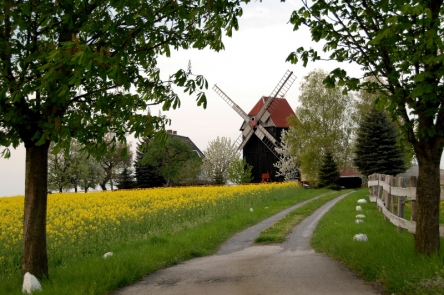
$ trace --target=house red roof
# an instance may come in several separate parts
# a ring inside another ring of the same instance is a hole
[[[271,119],[276,127],[281,128],[289,128],[289,125],[286,119],[291,115],[296,116],[293,110],[285,98],[275,98],[268,110],[269,110],[271,115]],[[249,117],[256,116],[265,103],[270,97],[262,97],[248,114]]]
[[[348,167],[344,169],[339,169],[340,171],[340,176],[343,177],[352,177],[359,176],[359,173],[355,167]]]

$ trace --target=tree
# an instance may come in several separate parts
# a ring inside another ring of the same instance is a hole
[[[183,185],[194,185],[200,182],[199,176],[201,172],[201,170],[202,160],[198,157],[193,157],[193,160],[187,161],[184,164],[180,170],[176,180],[178,184]]]
[[[297,31],[303,24],[309,28],[314,41],[326,41],[322,51],[328,52],[327,59],[358,64],[363,69],[365,77],[376,77],[378,84],[348,75],[346,71],[340,68],[333,70],[325,80],[326,85],[344,85],[345,90],[354,90],[365,89],[371,93],[378,92],[384,94],[377,99],[394,118],[402,118],[401,126],[406,138],[413,146],[419,166],[419,174],[417,184],[417,196],[418,216],[416,224],[415,245],[415,252],[419,254],[431,255],[439,252],[440,246],[439,228],[440,178],[440,164],[444,143],[444,86],[442,82],[444,71],[442,65],[444,46],[442,37],[444,28],[441,22],[444,9],[443,0],[420,1],[416,0],[408,2],[398,0],[380,1],[360,1],[354,0],[345,2],[327,1],[302,1],[303,7],[292,14],[290,21]],[[301,47],[289,55],[287,60],[296,63],[301,58],[305,66],[309,60],[314,61],[326,58],[314,50]]]
[[[100,165],[104,171],[104,176],[102,180],[99,184],[102,190],[107,190],[106,186],[109,182],[112,191],[113,189],[113,182],[118,176],[118,172],[125,168],[131,167],[132,159],[131,144],[116,142],[115,146],[111,146],[99,160]],[[105,137],[105,141],[110,145],[111,145],[112,134],[107,134]]]
[[[63,153],[54,154],[50,153],[48,157],[48,191],[57,191],[61,193],[66,188],[70,187],[69,176],[68,172],[69,166],[69,159],[67,159]]]
[[[230,138],[224,137],[218,137],[214,140],[209,142],[207,149],[202,153],[206,154],[202,164],[202,174],[209,180],[217,181],[219,184],[223,184],[227,182],[228,176],[228,168],[231,162],[236,156],[238,152],[236,146],[232,143]]]
[[[200,163],[200,157],[191,149],[189,145],[180,138],[172,135],[167,135],[165,142],[157,140],[152,140],[148,141],[146,147],[144,155],[141,164],[157,167],[157,173],[163,177],[166,181],[165,186],[171,186],[180,182],[181,173],[189,162],[192,167],[192,163]]]
[[[300,171],[299,167],[295,158],[291,153],[291,149],[287,141],[286,134],[287,136],[287,131],[284,130],[281,135],[281,141],[279,147],[274,150],[280,155],[278,162],[273,164],[278,170],[276,177],[283,176],[285,181],[291,180],[300,179]]]
[[[377,92],[370,93],[365,89],[360,89],[357,96],[356,107],[355,106],[356,112],[352,115],[354,123],[357,126],[361,125],[364,119],[369,112],[376,108],[386,113],[381,106],[376,105],[376,101],[381,94]],[[403,155],[404,159],[404,163],[406,168],[410,167],[414,159],[414,152],[413,147],[404,136],[406,135],[402,133],[401,128],[399,122],[402,122],[402,118],[398,118],[390,122],[395,129],[397,136],[397,145],[401,151]],[[367,77],[366,80],[370,81],[377,82],[377,78]],[[357,133],[358,128],[356,128]]]
[[[249,164],[247,163],[245,158],[242,158],[239,154],[233,158],[228,168],[228,180],[236,184],[246,183],[250,183],[253,179],[252,175],[252,171],[253,167]]]
[[[117,177],[117,182],[116,184],[118,189],[131,189],[137,186],[133,176],[132,171],[130,168],[125,167],[121,172],[119,175],[118,179]]]
[[[287,134],[287,139],[288,143],[291,147],[291,152],[298,162],[305,178],[313,182],[318,179],[318,173],[322,163],[322,159],[328,149],[342,168],[348,167],[351,156],[351,139],[353,128],[349,114],[352,107],[350,96],[342,94],[342,88],[326,88],[322,81],[327,77],[327,73],[321,70],[316,70],[309,73],[301,84],[299,100],[301,104],[296,110],[296,118],[289,118],[290,128]]]
[[[85,154],[79,168],[80,175],[79,180],[79,186],[83,189],[86,194],[89,189],[93,189],[97,187],[104,177],[105,177],[104,172],[99,162]]]
[[[363,175],[367,176],[374,173],[393,175],[400,173],[405,172],[404,158],[403,154],[397,145],[397,134],[395,128],[389,120],[384,112],[372,109],[365,117],[361,123],[358,130],[356,139],[354,164]]]
[[[81,151],[81,146],[76,140],[72,140],[70,146],[69,151],[64,153],[65,158],[68,159],[69,163],[68,171],[67,171],[69,179],[70,185],[75,191],[77,193],[79,188],[81,184],[82,175],[83,171],[83,165],[86,158],[85,153]]]
[[[40,278],[48,275],[46,244],[46,227],[48,150],[51,142],[55,142],[54,153],[69,148],[71,138],[76,138],[89,152],[99,156],[104,154],[108,147],[103,135],[113,132],[116,141],[125,142],[125,134],[135,134],[136,138],[146,136],[165,126],[164,119],[149,114],[148,107],[152,104],[162,104],[164,110],[180,107],[180,101],[171,84],[181,87],[188,93],[197,93],[197,104],[206,107],[206,98],[201,89],[207,88],[208,82],[201,76],[195,76],[189,71],[179,70],[166,81],[162,81],[156,58],[161,55],[169,56],[171,49],[208,47],[216,51],[223,50],[222,31],[231,36],[233,29],[238,29],[237,17],[241,15],[240,0],[228,1],[189,1],[179,4],[175,1],[159,0],[137,1],[42,1],[38,2],[9,0],[0,2],[0,138],[0,145],[7,148],[2,151],[2,155],[8,157],[10,153],[8,147],[16,147],[23,141],[26,151],[26,169],[22,272],[29,272]]]
[[[327,151],[322,160],[322,164],[319,171],[319,181],[317,186],[320,188],[329,188],[337,190],[340,188],[338,184],[340,179],[340,175],[337,164],[336,164],[330,151]]]
[[[147,144],[148,139],[146,137],[143,141],[138,143],[136,151],[136,158],[134,162],[136,183],[136,187],[140,188],[161,187],[165,181],[162,176],[159,175],[157,171],[158,171],[157,167],[152,166],[144,164],[142,164],[142,160],[144,156],[145,151],[145,147]]]

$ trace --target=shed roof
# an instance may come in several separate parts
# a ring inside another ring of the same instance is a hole
[[[289,128],[289,125],[286,119],[291,115],[296,116],[293,110],[285,98],[275,98],[268,110],[274,110],[270,113],[271,119],[276,127],[281,128]],[[251,117],[257,115],[264,104],[270,97],[263,96],[248,114]]]

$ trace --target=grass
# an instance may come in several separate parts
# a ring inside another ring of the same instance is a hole
[[[340,201],[323,217],[313,235],[311,245],[316,251],[325,253],[350,268],[366,281],[380,283],[387,294],[421,295],[444,294],[444,259],[438,256],[426,257],[414,255],[414,236],[407,232],[397,233],[397,228],[389,222],[385,221],[382,214],[378,211],[374,203],[358,204],[363,208],[362,212],[355,211],[357,200],[364,198],[368,200],[368,189],[361,189]],[[369,237],[367,242],[353,241],[354,234],[363,233]],[[361,213],[365,215],[364,223],[355,224],[355,216]],[[444,247],[444,242],[441,238],[441,254]]]
[[[116,233],[116,237],[108,239],[106,246],[91,247],[89,252],[78,252],[69,242],[59,246],[63,248],[63,252],[57,249],[49,251],[50,271],[50,278],[41,281],[43,290],[40,295],[53,294],[61,295],[86,294],[95,295],[108,293],[138,280],[143,276],[159,269],[173,265],[185,260],[215,253],[221,244],[232,235],[292,205],[330,191],[324,190],[293,189],[271,191],[267,197],[256,196],[236,209],[227,212],[221,209],[227,203],[221,203],[211,210],[211,219],[207,216],[200,221],[196,220],[190,225],[185,218],[177,219],[177,225],[174,218],[168,219],[171,224],[166,227],[159,227],[154,233],[141,235],[138,240],[135,234],[131,235],[131,239],[125,238],[129,235],[122,235],[115,224],[111,224]],[[20,260],[16,254],[11,264],[13,269],[2,269],[1,274],[0,294],[17,295],[21,294],[22,278],[20,274]],[[111,251],[115,254],[107,259],[102,258],[103,253]],[[122,224],[127,232],[131,230],[130,223]],[[266,184],[264,190],[270,187]],[[136,228],[141,226],[133,224]],[[252,207],[254,212],[249,212]],[[54,257],[55,253],[60,256]]]
[[[345,191],[336,191],[329,193],[322,197],[318,199],[311,201],[303,206],[292,211],[279,221],[275,222],[272,226],[265,230],[261,232],[259,236],[255,239],[255,243],[262,244],[281,243],[285,241],[287,235],[291,233],[292,229],[303,220],[310,215],[320,207],[329,201],[345,193],[349,192],[349,190]]]

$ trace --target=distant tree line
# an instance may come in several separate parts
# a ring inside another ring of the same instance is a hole
[[[108,151],[98,161],[81,149],[80,145],[73,140],[68,151],[55,154],[49,153],[48,191],[59,192],[74,190],[76,192],[80,189],[86,192],[99,187],[103,190],[146,188],[168,186],[182,186],[205,184],[247,183],[251,181],[251,166],[247,164],[229,138],[221,137],[209,142],[208,148],[204,151],[205,157],[201,158],[196,150],[191,149],[189,138],[168,134],[154,138],[145,138],[137,144],[134,157],[131,151],[131,145],[118,143],[114,149]]]

